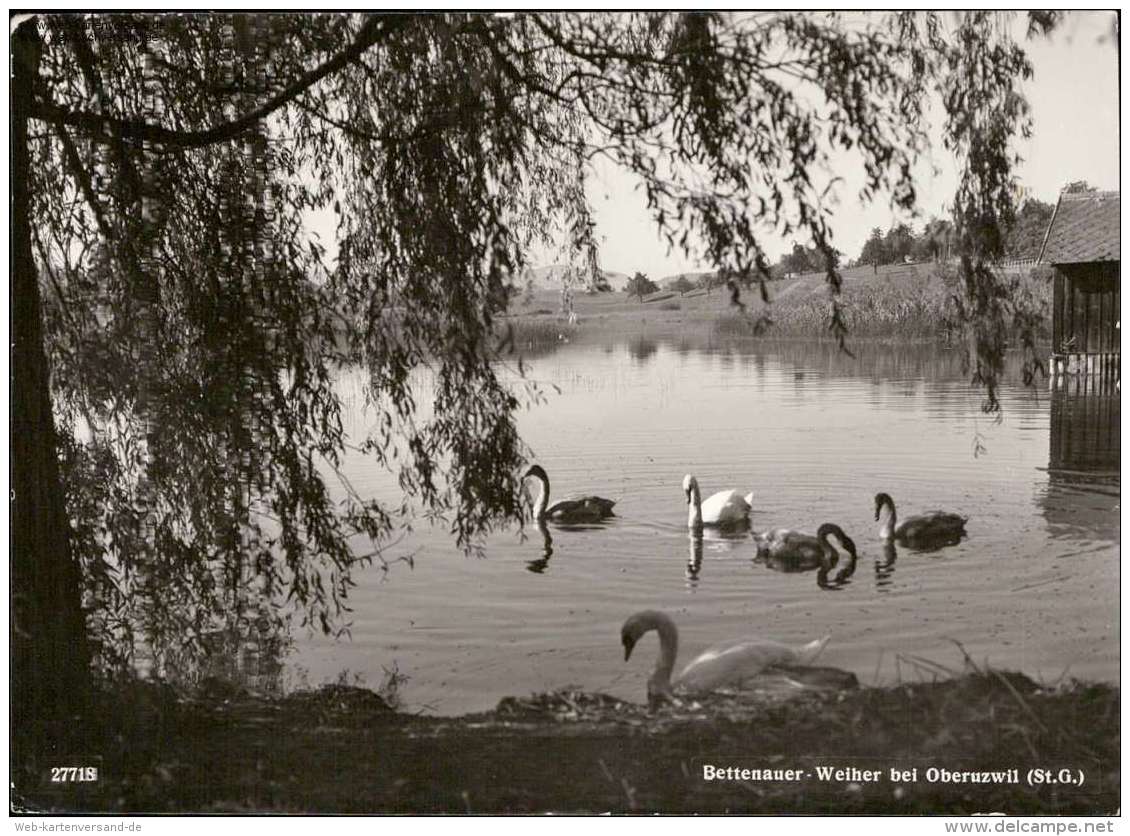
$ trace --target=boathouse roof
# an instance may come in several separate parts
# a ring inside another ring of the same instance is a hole
[[[1120,192],[1116,191],[1061,193],[1047,231],[1039,259],[1041,263],[1060,264],[1072,264],[1107,261],[1120,261]]]

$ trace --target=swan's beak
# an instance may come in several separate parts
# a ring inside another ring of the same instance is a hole
[[[624,637],[623,641],[624,649],[624,658],[625,662],[629,660],[635,643],[628,637]]]
[[[881,507],[879,503],[876,503],[874,517],[875,521],[878,521],[880,519],[880,515]]]

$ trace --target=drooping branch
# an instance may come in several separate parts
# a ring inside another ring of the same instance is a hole
[[[146,141],[184,149],[204,147],[235,138],[268,116],[291,102],[321,80],[359,59],[363,53],[381,40],[405,25],[411,17],[406,15],[372,16],[364,24],[351,45],[334,57],[302,75],[259,107],[239,118],[204,130],[182,131],[140,120],[116,117],[105,114],[63,108],[53,103],[37,101],[33,104],[30,115],[36,119],[87,129],[93,134],[103,132],[113,134],[123,139]]]
[[[63,125],[56,122],[55,129],[64,151],[68,164],[73,171],[75,179],[90,209],[103,236],[108,240],[112,240],[114,236],[108,221],[103,213],[101,205],[91,186],[90,177],[83,164],[78,151]]]

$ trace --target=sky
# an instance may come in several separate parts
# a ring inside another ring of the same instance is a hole
[[[1016,145],[1023,160],[1017,172],[1026,195],[1053,203],[1062,187],[1069,182],[1083,180],[1100,189],[1119,190],[1119,81],[1118,52],[1111,34],[1113,12],[1071,12],[1052,36],[1024,42],[1035,72],[1023,88],[1031,107],[1033,137]],[[608,166],[595,171],[589,195],[597,216],[597,230],[601,240],[601,267],[630,275],[640,270],[655,280],[681,272],[709,269],[709,265],[684,259],[681,253],[668,253],[647,216],[644,199],[630,177]],[[932,215],[941,215],[957,184],[956,166],[942,147],[937,128],[929,165],[921,166],[917,183],[921,216],[917,219],[896,216],[884,197],[862,207],[855,196],[860,181],[845,171],[847,184],[832,222],[834,245],[852,259],[857,257],[873,226],[885,230],[902,219],[920,225]],[[792,247],[792,243],[769,231],[764,244],[774,260]],[[1023,13],[1017,13],[1013,26],[1022,34],[1025,22]]]

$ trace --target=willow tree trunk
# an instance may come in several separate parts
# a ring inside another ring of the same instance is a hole
[[[12,38],[11,108],[11,251],[11,441],[10,640],[11,752],[14,766],[36,751],[48,752],[65,742],[76,729],[72,722],[89,693],[90,677],[89,652],[81,603],[80,572],[72,556],[49,389],[49,378],[44,344],[40,291],[31,242],[29,178],[29,113],[40,54],[40,44],[33,19],[19,26]]]

